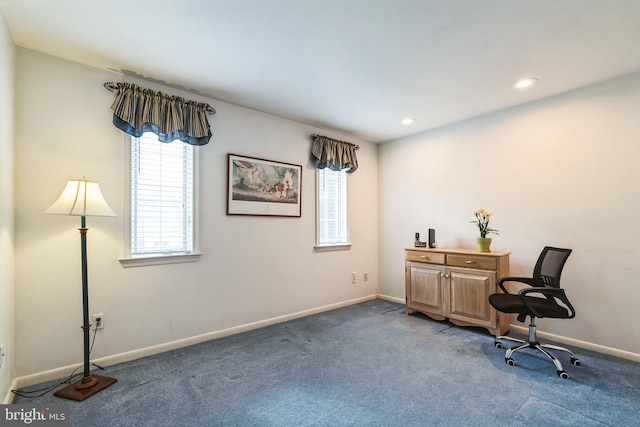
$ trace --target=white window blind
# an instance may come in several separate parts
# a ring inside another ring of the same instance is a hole
[[[317,246],[324,246],[348,244],[347,198],[347,175],[345,171],[333,171],[328,168],[317,170]]]
[[[160,143],[155,134],[145,133],[139,138],[131,137],[131,256],[147,256],[189,254],[193,253],[193,181],[194,177],[193,166],[193,147],[180,141],[169,143]]]

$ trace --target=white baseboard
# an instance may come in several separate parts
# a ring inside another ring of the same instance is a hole
[[[109,356],[94,360],[96,364],[103,366],[109,366],[197,344],[203,342],[257,329],[276,324],[372,300],[377,298],[401,304],[405,303],[405,299],[379,294],[371,295],[302,311],[233,327],[166,343]],[[538,331],[538,337],[566,344],[633,361],[640,362],[640,354],[603,346],[596,344]],[[44,382],[66,377],[75,369],[82,366],[82,364],[74,364],[24,376],[13,380],[11,389],[16,389]],[[516,325],[511,325],[512,330],[527,334],[529,329]],[[5,398],[5,403],[10,403],[14,397],[10,390]]]
[[[14,379],[11,384],[11,385],[4,398],[3,404],[11,404],[13,400],[14,396],[14,394],[10,391],[18,388],[16,379]]]
[[[621,358],[637,362],[640,362],[640,354],[630,352],[593,343],[588,342],[565,337],[537,330],[536,333],[538,337],[544,339],[569,345]],[[519,332],[528,335],[528,327],[524,327],[519,325],[510,324],[511,330]],[[575,356],[579,358],[579,354]]]
[[[379,294],[378,293],[377,298],[393,302],[405,305],[405,299],[403,298],[394,297],[381,294]]]
[[[640,354],[614,348],[608,347],[593,343],[574,339],[544,332],[539,330],[537,332],[537,336],[544,339],[561,343],[609,355],[636,362],[640,362]],[[405,299],[378,294],[378,298],[402,304],[405,304]],[[510,329],[528,335],[528,328],[518,325],[511,324]]]
[[[203,342],[236,334],[316,314],[376,299],[379,295],[373,294],[371,295],[302,311],[233,327],[204,334],[131,351],[117,354],[94,360],[92,361],[101,366],[109,366],[189,346]],[[82,366],[82,364],[74,364],[20,377],[14,380],[15,385],[13,389],[21,388],[36,384],[66,377],[75,369]]]

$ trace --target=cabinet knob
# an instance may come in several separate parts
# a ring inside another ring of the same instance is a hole
[[[420,256],[421,259],[429,259],[429,257],[422,255],[424,256]]]
[[[465,263],[468,264],[473,264],[473,261],[469,260],[466,260]]]

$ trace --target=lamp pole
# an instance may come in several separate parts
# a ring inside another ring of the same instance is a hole
[[[87,242],[86,244],[88,228],[86,226],[86,217],[81,215],[81,228],[79,228],[81,239],[81,252],[82,274],[82,289],[83,311],[83,324],[82,328],[84,336],[84,367],[83,378],[77,388],[85,388],[92,387],[97,381],[95,378],[92,382],[90,371],[90,333],[89,312],[88,287],[88,274],[87,251]]]

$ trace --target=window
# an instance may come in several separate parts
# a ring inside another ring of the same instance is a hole
[[[347,211],[347,175],[345,171],[333,171],[327,168],[317,170],[317,234],[316,247],[339,246],[349,246]]]
[[[127,240],[129,245],[127,256],[132,260],[139,259],[156,259],[156,262],[128,262],[122,259],[124,266],[146,265],[159,263],[194,261],[198,258],[190,257],[194,252],[194,233],[195,223],[194,210],[194,147],[177,140],[170,143],[161,143],[155,134],[145,132],[140,138],[131,137],[130,166],[130,214]]]

